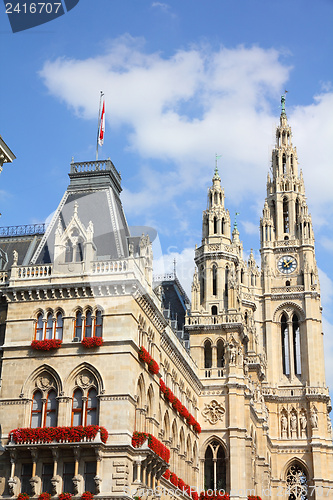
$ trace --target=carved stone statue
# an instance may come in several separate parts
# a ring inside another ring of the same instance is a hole
[[[307,421],[307,419],[304,413],[302,413],[300,417],[300,421],[301,433],[304,434],[306,433]]]
[[[311,413],[310,419],[311,425],[312,428],[317,429],[318,427],[318,417],[317,413],[314,408],[312,408]]]
[[[14,248],[13,253],[13,265],[16,266],[17,266],[18,262],[18,253]]]
[[[290,418],[290,427],[292,432],[296,432],[297,430],[297,417],[293,412]]]
[[[287,418],[284,413],[281,418],[281,427],[282,433],[287,433],[287,430],[288,422]]]

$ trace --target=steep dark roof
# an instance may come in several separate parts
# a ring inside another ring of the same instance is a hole
[[[73,216],[76,203],[78,217],[86,229],[91,221],[93,223],[94,233],[93,240],[96,247],[96,257],[101,260],[122,258],[128,256],[128,243],[129,231],[119,195],[121,191],[121,177],[110,160],[91,162],[71,163],[70,183],[47,229],[43,238],[32,259],[32,263],[40,264],[53,262],[54,256],[54,247],[55,235],[59,222],[63,231],[67,228]]]

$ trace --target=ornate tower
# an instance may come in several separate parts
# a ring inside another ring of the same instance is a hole
[[[263,348],[267,356],[267,370],[263,390],[270,416],[269,436],[271,441],[272,463],[271,488],[276,488],[282,484],[293,491],[301,491],[305,484],[314,487],[318,495],[318,488],[324,488],[325,494],[332,485],[332,445],[331,424],[328,414],[331,408],[329,396],[325,381],[320,292],[311,218],[306,201],[302,171],[298,172],[298,163],[296,150],[291,141],[292,135],[285,111],[285,96],[281,98],[282,108],[279,125],[276,131],[276,145],[272,152],[272,168],[267,180],[267,195],[260,224],[262,276],[262,310]],[[295,494],[294,498],[304,498]]]

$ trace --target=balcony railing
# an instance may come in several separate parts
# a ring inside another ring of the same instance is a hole
[[[44,234],[46,229],[46,223],[39,223],[41,224],[36,224],[24,225],[14,226],[0,227],[0,237],[20,236],[31,235],[35,235]]]
[[[52,272],[52,266],[50,265],[41,265],[37,266],[22,266],[18,267],[18,271],[17,275],[18,279],[24,279],[45,278],[51,276]]]
[[[243,315],[240,313],[224,313],[226,314],[212,315],[198,315],[188,316],[186,319],[186,325],[190,326],[197,325],[214,325],[232,323],[241,323],[243,319]]]
[[[9,437],[9,445],[47,444],[54,443],[81,443],[106,442],[108,437],[108,433],[106,429],[97,425],[89,425],[89,426],[59,427],[18,428],[10,432]]]

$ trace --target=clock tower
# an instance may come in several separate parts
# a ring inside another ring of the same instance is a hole
[[[282,107],[279,126],[276,131],[276,143],[272,153],[271,171],[267,179],[267,195],[260,224],[262,283],[261,311],[262,315],[263,348],[267,356],[267,369],[263,392],[270,416],[270,435],[272,454],[271,488],[280,481],[287,486],[298,483],[300,489],[302,474],[318,493],[318,488],[329,486],[324,479],[330,469],[332,446],[330,421],[328,417],[330,402],[325,382],[320,290],[315,254],[314,238],[311,218],[306,201],[302,172],[298,167],[297,151],[292,142],[292,135],[285,109],[285,96],[281,96]],[[285,461],[289,455],[291,462]]]

